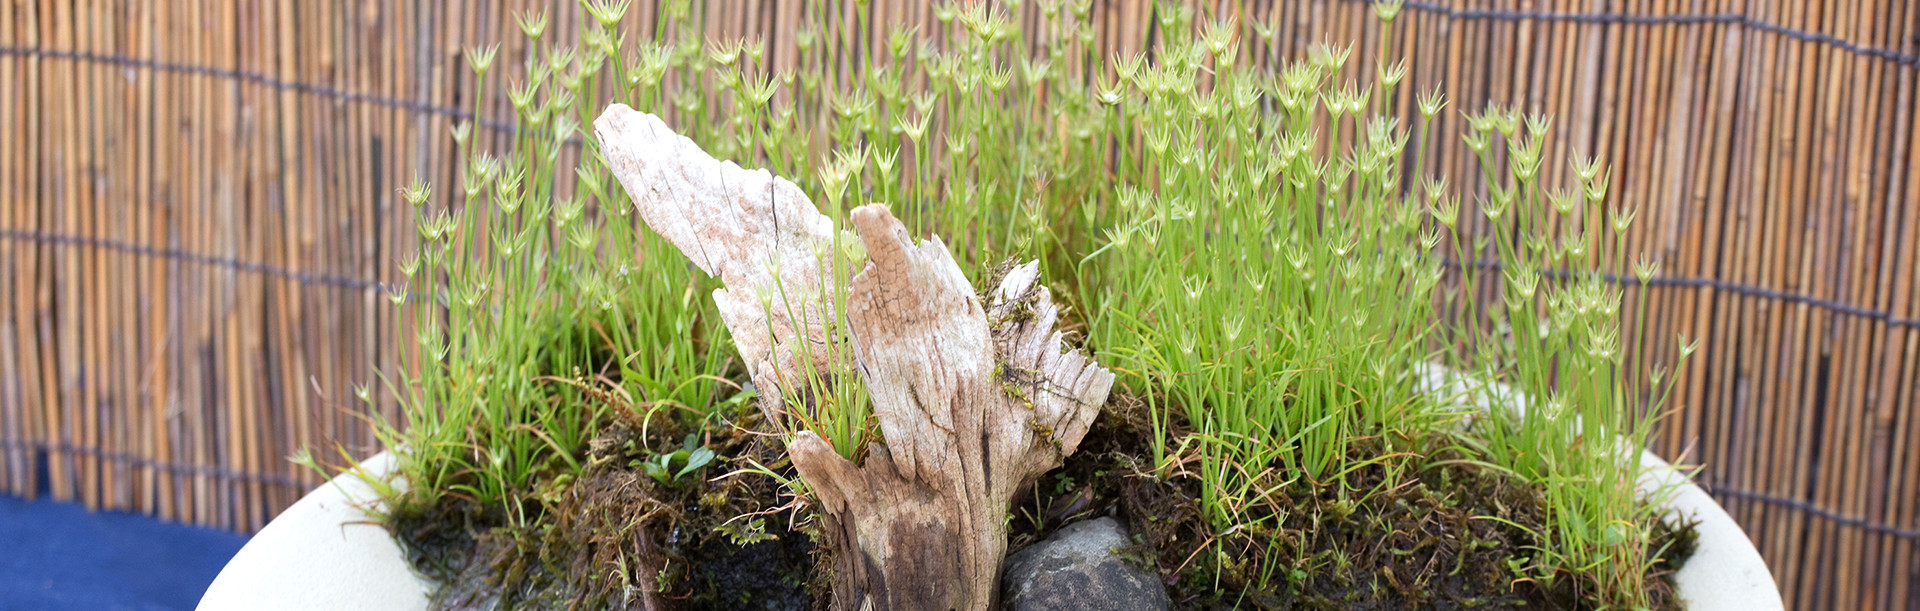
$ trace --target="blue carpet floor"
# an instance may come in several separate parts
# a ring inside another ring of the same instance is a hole
[[[245,536],[229,532],[167,523],[138,515],[110,512],[90,513],[78,504],[25,500],[0,494],[0,610],[192,610],[204,590],[233,554],[247,541]]]

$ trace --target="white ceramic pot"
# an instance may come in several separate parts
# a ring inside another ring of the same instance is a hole
[[[352,474],[345,474],[309,493],[261,529],[229,562],[210,585],[197,607],[200,611],[253,611],[257,610],[308,611],[358,610],[365,611],[425,611],[434,585],[413,573],[397,542],[363,508],[377,506],[379,499],[370,486]],[[362,469],[376,477],[387,477],[394,465],[394,456],[384,451],[362,462]]]
[[[1730,515],[1714,501],[1708,493],[1651,451],[1642,451],[1643,472],[1636,486],[1643,494],[1673,486],[1670,497],[1665,503],[1665,517],[1670,525],[1683,520],[1696,520],[1696,549],[1674,577],[1678,595],[1688,611],[1776,611],[1784,608],[1777,586],[1757,549]],[[1516,392],[1501,382],[1488,383],[1476,376],[1462,374],[1437,364],[1416,369],[1417,386],[1426,392],[1449,398],[1470,397],[1467,402],[1480,411],[1490,410],[1489,403],[1478,398],[1483,390],[1514,398]],[[1528,398],[1519,395],[1514,402],[1524,418]]]
[[[353,475],[341,475],[300,500],[254,536],[213,581],[197,608],[202,611],[315,610],[413,611],[426,609],[433,585],[411,571],[397,543],[361,509],[375,505],[378,500],[372,489]],[[1649,452],[1642,458],[1648,468],[1639,485],[1643,491],[1672,483],[1681,483],[1666,505],[1671,518],[1697,519],[1698,547],[1675,577],[1679,596],[1690,611],[1774,611],[1784,608],[1776,586],[1759,553],[1733,519],[1701,488],[1685,480],[1685,476]],[[393,456],[384,452],[365,461],[361,467],[374,476],[385,477],[393,467]]]

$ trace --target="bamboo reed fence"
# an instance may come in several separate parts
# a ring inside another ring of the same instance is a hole
[[[375,451],[357,394],[368,391],[378,413],[393,414],[381,381],[399,372],[402,323],[383,302],[397,255],[411,245],[411,218],[394,191],[416,173],[439,185],[457,185],[449,129],[476,107],[462,49],[498,41],[507,60],[527,52],[511,14],[541,5],[554,11],[549,39],[573,40],[581,15],[572,1],[0,0],[0,487],[14,495],[41,495],[239,530],[255,530],[319,479],[284,460],[299,446]],[[1920,424],[1915,417],[1919,362],[1920,156],[1915,155],[1920,8],[1907,0],[1410,0],[1395,24],[1392,53],[1409,61],[1403,93],[1444,86],[1457,110],[1496,100],[1556,114],[1548,160],[1597,153],[1612,164],[1614,201],[1640,210],[1629,241],[1664,262],[1647,331],[1657,338],[1683,332],[1703,343],[1684,376],[1657,451],[1702,466],[1697,477],[1739,521],[1766,556],[1792,608],[1920,610]],[[941,27],[928,4],[900,0],[824,3],[712,0],[695,8],[709,36],[760,36],[775,68],[793,62],[792,33],[802,21],[869,13],[870,23]],[[1272,44],[1247,44],[1253,62],[1297,57],[1322,37],[1374,49],[1381,29],[1361,0],[1256,1],[1198,6],[1202,14],[1234,13],[1250,42],[1255,21],[1275,27]],[[1091,18],[1100,49],[1126,53],[1153,42],[1151,3],[1094,0]],[[1426,148],[1454,176],[1473,176],[1458,139],[1465,122],[1451,112]],[[479,132],[500,136],[511,108],[498,89],[480,100]],[[653,32],[654,2],[640,0],[627,21],[632,40]],[[1030,24],[1039,9],[1029,1],[1017,13]],[[1671,363],[1675,348],[1639,356]],[[878,27],[863,44],[883,48]]]

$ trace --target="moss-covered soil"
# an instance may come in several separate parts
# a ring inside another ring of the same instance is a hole
[[[640,609],[649,601],[686,609],[810,609],[826,584],[811,536],[790,529],[794,516],[774,479],[749,472],[721,478],[749,458],[778,469],[782,463],[766,437],[748,432],[756,416],[746,413],[742,426],[714,426],[697,433],[696,443],[724,458],[666,483],[649,475],[640,463],[683,445],[684,432],[662,417],[642,428],[636,418],[613,418],[593,441],[583,478],[564,486],[545,484],[546,498],[527,505],[547,508],[522,526],[513,526],[500,508],[481,507],[452,494],[425,513],[391,516],[388,524],[419,572],[443,584],[432,605],[438,609]]]
[[[1297,484],[1280,488],[1264,505],[1278,521],[1218,534],[1203,521],[1198,480],[1186,476],[1158,478],[1143,474],[1150,455],[1150,429],[1143,403],[1120,395],[1111,401],[1077,452],[1062,467],[1039,481],[1015,510],[1011,546],[1013,550],[1039,540],[1061,526],[1090,516],[1115,515],[1128,521],[1138,546],[1127,553],[1164,574],[1177,609],[1584,609],[1578,579],[1558,579],[1549,585],[1523,577],[1516,567],[1538,541],[1527,531],[1546,532],[1539,490],[1466,463],[1447,464],[1395,477],[1377,462],[1349,476],[1351,487],[1374,492],[1340,498],[1334,487]],[[1658,609],[1678,609],[1671,576],[1692,548],[1691,528],[1678,532],[1656,523],[1653,548],[1664,549],[1660,574],[1650,576],[1649,587]],[[1251,573],[1256,566],[1277,567],[1265,576]],[[1423,463],[1444,463],[1446,456],[1437,456]]]
[[[1374,491],[1341,499],[1332,486],[1290,485],[1266,500],[1274,522],[1215,534],[1202,519],[1197,480],[1147,476],[1150,434],[1143,406],[1130,397],[1116,396],[1066,465],[1039,480],[1014,508],[1010,552],[1038,541],[1065,524],[1097,515],[1117,515],[1129,522],[1139,546],[1126,552],[1164,574],[1178,609],[1582,609],[1578,579],[1542,583],[1517,568],[1545,523],[1538,491],[1464,462],[1395,474],[1375,463],[1350,475],[1351,487]],[[714,464],[666,485],[635,465],[685,435],[663,419],[654,419],[645,444],[638,421],[615,418],[595,440],[586,476],[549,498],[548,510],[528,528],[511,528],[499,509],[481,508],[452,495],[428,513],[394,516],[390,524],[422,573],[446,585],[434,602],[441,609],[518,608],[639,608],[647,598],[688,609],[823,609],[829,566],[805,531],[809,516],[796,516],[773,479],[756,473],[716,478],[746,461]],[[729,425],[702,432],[706,445],[722,457],[748,457],[769,466],[783,465],[769,438]],[[1655,525],[1655,546],[1666,554],[1649,587],[1661,609],[1678,609],[1670,576],[1691,548],[1691,533]],[[1252,574],[1255,566],[1279,567],[1264,575]]]

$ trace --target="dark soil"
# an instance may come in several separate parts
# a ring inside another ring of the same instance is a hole
[[[648,440],[640,439],[638,422],[615,420],[592,442],[586,474],[552,499],[529,498],[528,506],[543,509],[523,527],[512,527],[500,507],[483,508],[451,494],[427,512],[392,516],[388,524],[420,573],[443,584],[432,603],[435,609],[639,609],[651,604],[683,609],[811,609],[823,585],[811,536],[789,529],[792,511],[775,509],[783,503],[778,484],[762,474],[741,474],[713,480],[735,469],[724,457],[751,458],[777,469],[783,465],[760,439],[740,428],[706,432],[706,446],[724,458],[669,485],[656,480],[631,461],[648,459],[647,447],[664,451],[679,446],[673,424],[655,419]]]
[[[1059,527],[1090,516],[1113,515],[1126,519],[1139,546],[1127,552],[1164,575],[1177,609],[1586,609],[1577,579],[1557,579],[1549,586],[1518,577],[1512,561],[1538,542],[1529,533],[1502,520],[1543,532],[1545,516],[1537,489],[1463,463],[1417,471],[1403,468],[1394,475],[1378,464],[1349,475],[1349,488],[1376,492],[1340,498],[1333,487],[1298,484],[1283,488],[1269,504],[1275,520],[1218,536],[1202,519],[1198,482],[1190,477],[1159,478],[1148,475],[1150,429],[1142,403],[1119,395],[1107,407],[1077,451],[1062,468],[1043,477],[1016,508],[1009,551],[1040,540]],[[1654,548],[1667,550],[1648,587],[1657,609],[1679,609],[1670,576],[1692,549],[1692,529],[1677,533],[1662,524],[1654,525]],[[1379,454],[1359,443],[1355,454]],[[1450,457],[1436,455],[1428,464]]]
[[[1151,477],[1150,428],[1143,404],[1118,394],[1065,465],[1039,479],[1014,505],[1009,552],[1040,540],[1065,524],[1103,514],[1126,519],[1138,545],[1126,553],[1163,574],[1178,609],[1585,609],[1578,579],[1556,579],[1549,586],[1523,576],[1512,563],[1538,541],[1516,524],[1544,532],[1539,491],[1464,463],[1421,469],[1366,466],[1348,477],[1351,494],[1342,499],[1335,487],[1298,484],[1284,488],[1267,504],[1274,519],[1224,534],[1214,533],[1201,516],[1198,481],[1190,477]],[[549,503],[531,528],[509,528],[502,511],[450,497],[428,512],[393,517],[390,526],[420,572],[445,584],[433,603],[440,609],[517,608],[641,608],[648,600],[673,609],[816,609],[826,605],[828,552],[814,548],[808,515],[795,516],[772,478],[748,474],[711,480],[736,468],[720,461],[672,486],[659,483],[629,462],[675,447],[682,432],[656,419],[650,440],[639,439],[639,423],[616,420],[594,441],[586,474]],[[1649,586],[1658,609],[1677,609],[1670,576],[1691,549],[1691,528],[1678,533],[1656,524],[1654,548],[1669,550]],[[708,431],[704,444],[724,457],[745,458],[791,472],[766,439],[729,426],[726,431]],[[1357,443],[1356,454],[1380,451]]]

